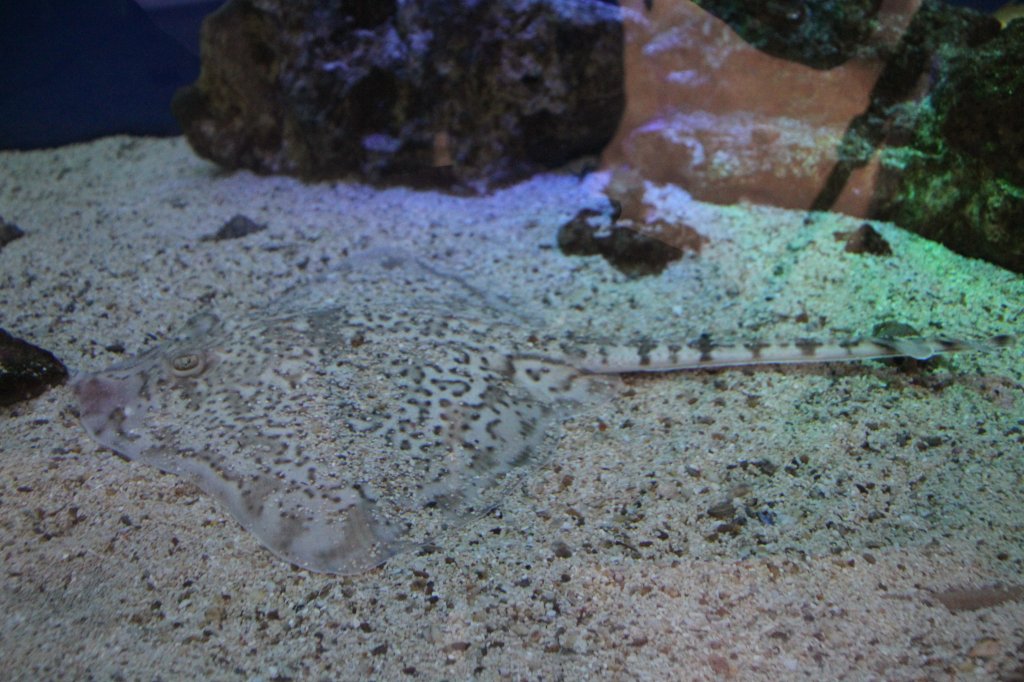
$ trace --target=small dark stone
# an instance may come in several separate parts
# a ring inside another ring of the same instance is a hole
[[[12,223],[9,223],[0,216],[0,250],[9,243],[24,236],[25,232],[16,225]]]
[[[751,461],[751,465],[753,466],[763,474],[767,476],[773,476],[778,469],[779,466],[770,461],[765,459]]]
[[[888,320],[873,326],[871,336],[881,340],[901,339],[921,337],[921,333],[915,328],[907,324],[893,320]],[[917,373],[932,365],[941,362],[941,356],[932,356],[934,357],[922,360],[909,357],[894,357],[882,360],[903,372],[911,374]]]
[[[386,642],[382,644],[375,647],[370,651],[371,655],[375,656],[379,656],[385,654],[388,650],[388,644]]]
[[[12,336],[4,330],[0,328],[0,406],[10,405],[33,398],[43,393],[48,387],[59,384],[66,380],[68,373],[64,365],[51,353]]]
[[[736,508],[731,500],[725,500],[711,506],[707,511],[708,515],[713,518],[723,519],[730,518],[736,514]]]
[[[872,330],[872,336],[883,338],[900,338],[917,337],[921,336],[920,332],[910,325],[900,322],[892,320],[888,320],[877,325]]]
[[[712,542],[717,542],[725,536],[729,536],[734,537],[739,535],[742,531],[743,526],[742,519],[737,519],[730,522],[719,524],[712,533],[707,536],[707,539]]]
[[[851,253],[885,256],[893,254],[891,248],[887,241],[869,223],[864,223],[856,230],[846,233],[840,233],[846,240],[845,251]]]
[[[199,241],[220,241],[241,238],[264,230],[268,227],[264,224],[259,224],[244,215],[236,214],[219,229],[215,234],[203,236]]]
[[[570,558],[572,555],[572,551],[566,543],[562,541],[556,541],[553,545],[553,553],[556,558]]]

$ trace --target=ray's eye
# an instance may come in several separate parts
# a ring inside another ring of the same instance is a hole
[[[203,355],[198,352],[183,352],[171,358],[169,363],[171,371],[175,376],[182,377],[190,377],[195,376],[203,372],[206,367],[206,361]]]

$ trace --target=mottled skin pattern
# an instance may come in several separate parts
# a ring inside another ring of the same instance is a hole
[[[224,320],[202,313],[166,344],[105,371],[77,378],[75,385],[83,425],[98,442],[127,457],[185,477],[222,502],[239,521],[280,557],[312,570],[348,574],[366,571],[401,551],[433,541],[495,507],[516,476],[543,459],[549,422],[573,405],[610,391],[617,373],[780,362],[810,362],[899,355],[920,357],[974,346],[957,342],[914,339],[880,339],[828,344],[804,341],[787,346],[758,344],[718,347],[707,337],[681,345],[642,342],[626,346],[583,342],[569,335],[548,336],[501,301],[403,255],[391,253],[356,258],[330,278],[247,320]]]

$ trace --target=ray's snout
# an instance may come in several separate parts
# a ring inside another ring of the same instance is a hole
[[[99,375],[87,375],[75,380],[72,387],[77,399],[81,422],[93,436],[97,437],[112,426],[120,426],[131,417],[129,405],[138,400],[138,380]]]

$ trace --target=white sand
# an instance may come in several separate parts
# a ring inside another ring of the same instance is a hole
[[[998,353],[957,356],[915,372],[884,363],[697,372],[627,378],[624,394],[577,414],[556,433],[550,463],[509,496],[506,507],[427,554],[402,556],[355,579],[312,574],[281,563],[192,485],[99,449],[78,425],[67,386],[0,413],[0,655],[5,679],[71,679],[492,679],[993,679],[1024,666],[1024,599],[973,610],[950,610],[932,595],[945,589],[1024,584],[1024,408],[1020,346]],[[481,199],[223,173],[193,156],[184,141],[121,138],[45,152],[0,154],[0,214],[29,233],[0,251],[0,326],[59,355],[72,371],[99,369],[124,357],[105,348],[121,345],[129,355],[151,346],[206,304],[227,315],[245,315],[295,283],[365,248],[398,244],[474,282],[536,302],[557,323],[608,336],[692,337],[703,331],[770,339],[869,331],[886,318],[954,336],[1021,331],[1022,278],[884,225],[878,227],[895,251],[889,258],[846,254],[832,233],[857,227],[857,220],[753,207],[715,207],[686,202],[678,191],[665,191],[665,213],[684,219],[711,239],[703,253],[674,264],[660,277],[629,281],[598,258],[566,258],[553,246],[557,227],[581,207],[599,203],[591,184],[566,175],[545,176]],[[199,242],[238,212],[270,228],[237,241]],[[722,519],[708,518],[708,508],[731,499],[746,525],[711,538]]]

